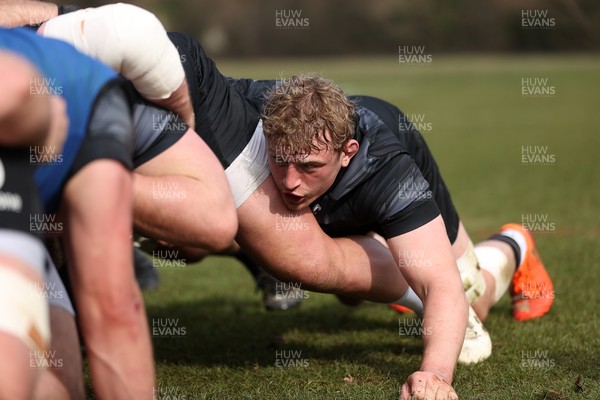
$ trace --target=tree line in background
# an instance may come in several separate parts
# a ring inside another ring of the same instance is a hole
[[[595,0],[323,0],[137,0],[132,2],[157,14],[167,29],[186,32],[198,38],[211,54],[236,57],[365,54],[386,54],[398,52],[399,46],[423,46],[428,53],[451,52],[511,52],[596,51],[600,48],[600,1]],[[83,7],[103,5],[110,1],[73,1]]]

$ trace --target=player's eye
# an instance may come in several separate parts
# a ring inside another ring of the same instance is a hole
[[[319,166],[313,163],[301,163],[300,166],[300,168],[306,171],[313,171],[317,169],[318,167]]]

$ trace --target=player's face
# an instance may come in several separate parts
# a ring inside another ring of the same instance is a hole
[[[319,146],[318,150],[314,149],[307,155],[286,155],[278,154],[276,147],[269,145],[269,164],[272,176],[286,206],[293,211],[307,207],[319,197],[329,190],[341,168],[347,166],[358,149],[358,142],[350,140],[345,145],[343,151],[337,151],[326,148],[323,144]]]

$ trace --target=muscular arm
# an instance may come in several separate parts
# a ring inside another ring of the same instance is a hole
[[[407,289],[406,283],[388,249],[374,239],[366,237],[341,238],[333,239],[324,233],[309,210],[293,213],[285,207],[271,177],[269,177],[238,210],[239,226],[237,241],[247,251],[267,270],[282,280],[301,282],[305,289],[322,292],[348,295],[378,302],[391,302],[400,298]],[[281,223],[282,216],[288,219],[293,216],[295,229],[287,229]]]
[[[424,305],[423,328],[424,353],[419,372],[414,373],[408,380],[408,394],[420,395],[419,390],[425,390],[426,383],[431,387],[441,383],[438,378],[445,380],[449,385],[452,381],[453,372],[463,341],[466,327],[468,306],[454,257],[445,231],[443,219],[439,216],[428,223],[408,233],[388,239],[390,249],[408,283],[422,300]]]
[[[69,264],[75,299],[78,305],[83,337],[87,346],[92,378],[99,398],[122,399],[151,399],[154,382],[154,371],[149,331],[142,299],[133,275],[130,232],[131,228],[131,175],[121,164],[111,160],[97,160],[87,165],[70,180],[65,188],[64,197]]]

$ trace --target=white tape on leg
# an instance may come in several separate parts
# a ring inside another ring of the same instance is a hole
[[[47,303],[44,296],[44,288],[37,284],[20,273],[0,265],[0,331],[8,333],[23,341],[31,350],[43,352],[49,344],[50,338],[49,313]]]
[[[495,280],[495,304],[507,290],[511,282],[512,276],[512,272],[509,268],[509,261],[506,256],[501,250],[494,247],[484,245],[482,246],[476,246],[474,251],[479,262],[480,267],[490,273]]]
[[[479,266],[477,258],[474,251],[473,244],[469,242],[468,246],[462,256],[457,260],[457,264],[463,285],[469,304],[472,304],[483,295],[486,289],[486,282]]]

